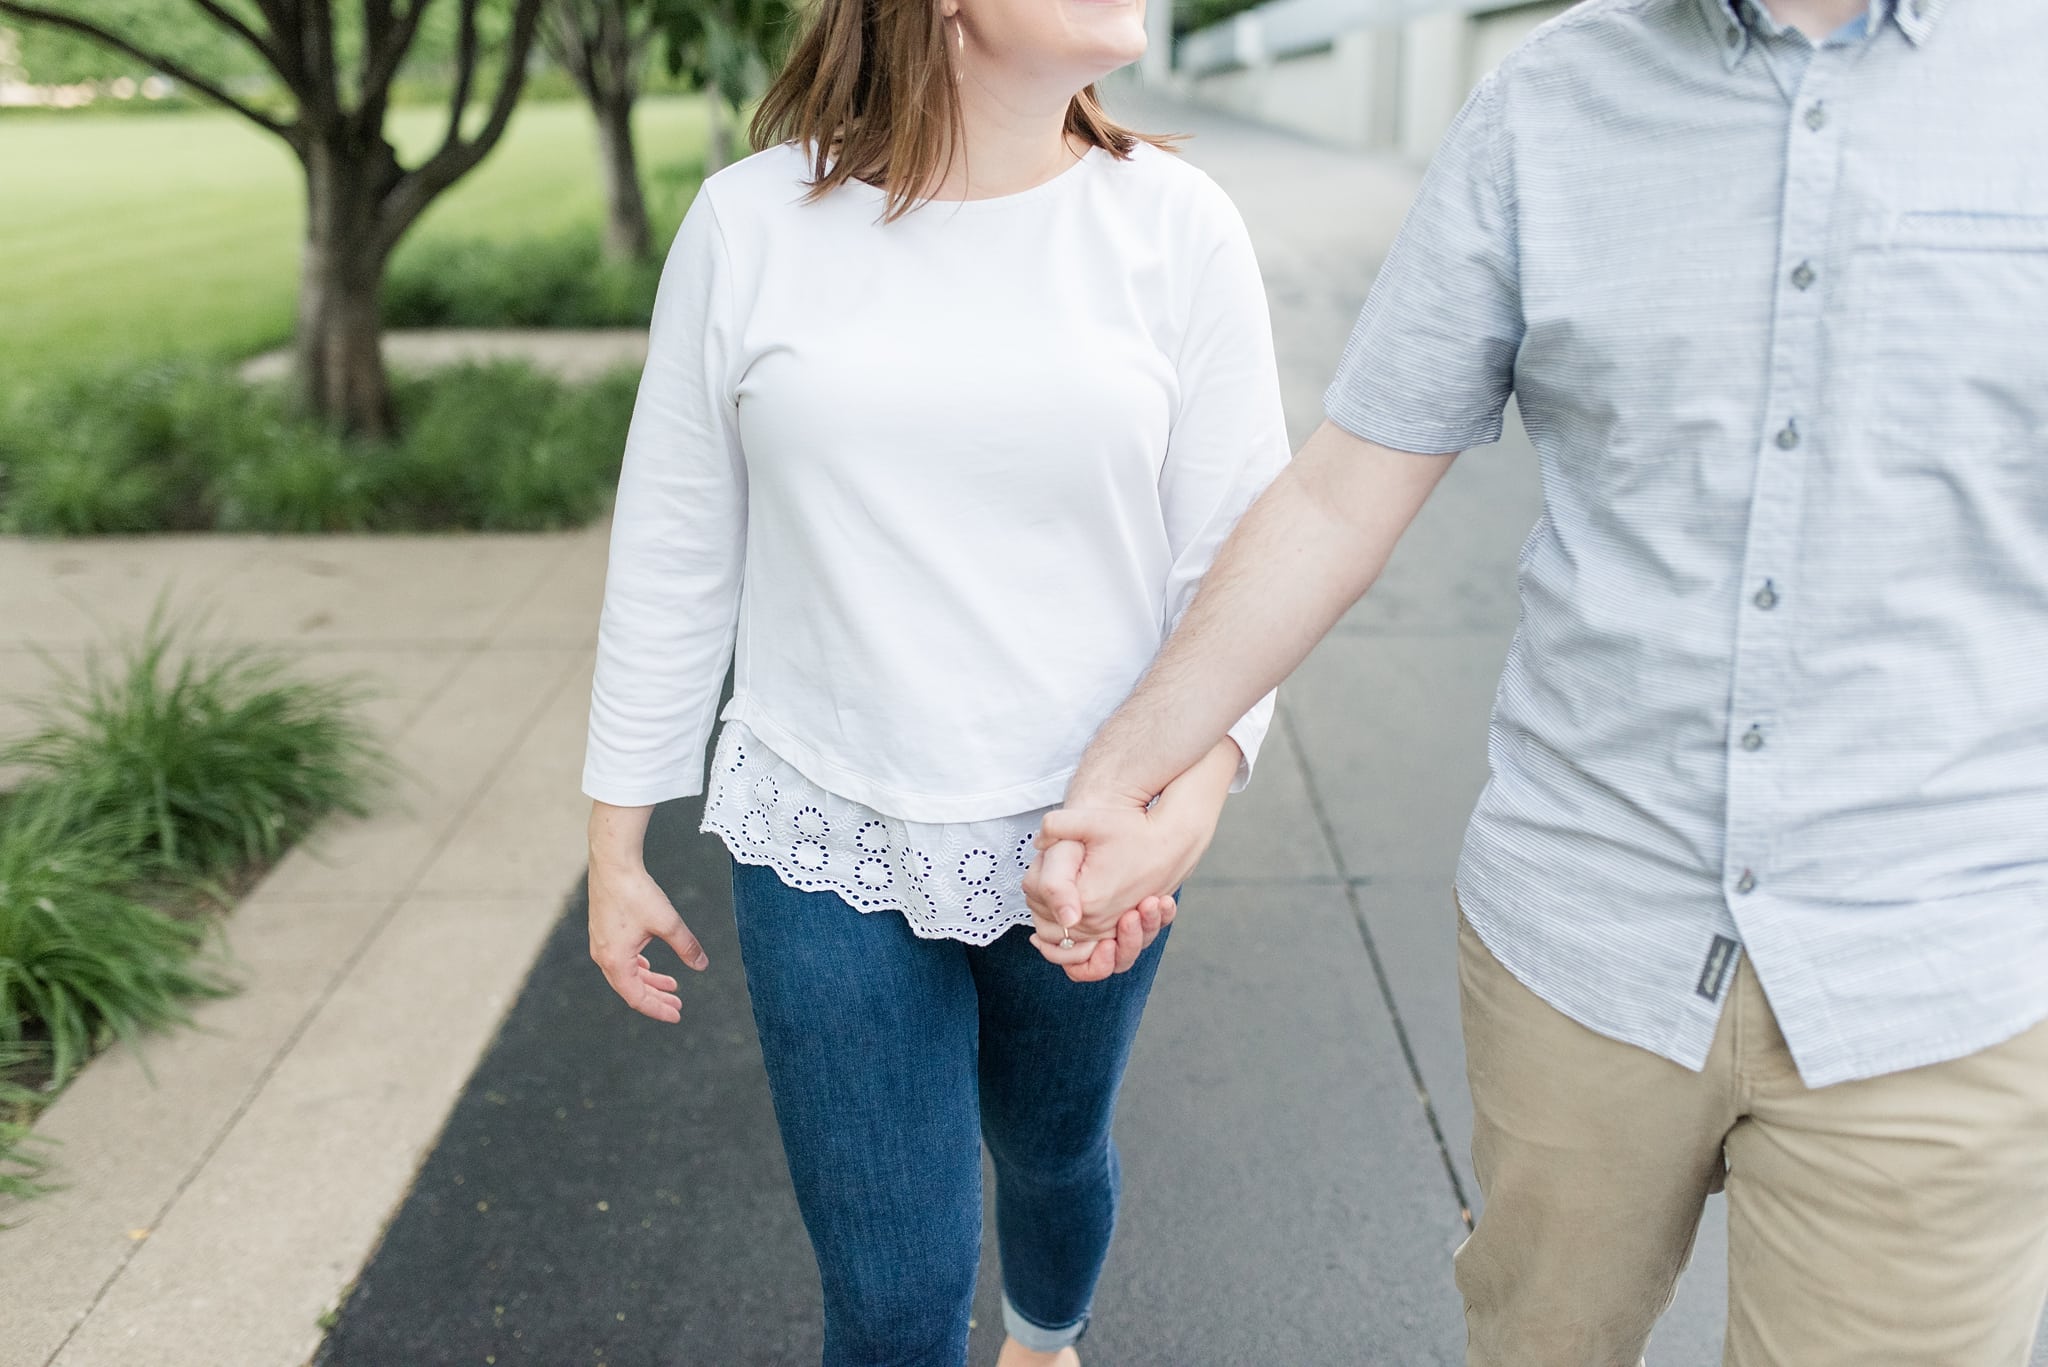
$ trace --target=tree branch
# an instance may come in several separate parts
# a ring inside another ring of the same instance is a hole
[[[433,160],[438,159],[460,143],[460,126],[467,103],[476,65],[478,42],[475,24],[477,0],[461,0],[458,39],[456,80],[451,100],[450,122],[442,147]]]
[[[599,60],[593,64],[603,68],[602,82],[610,99],[630,101],[634,98],[635,55],[630,38],[630,19],[626,9],[627,0],[612,0],[600,6],[597,53]]]
[[[472,166],[491,150],[502,135],[516,107],[527,74],[526,69],[535,36],[542,0],[519,0],[512,31],[506,46],[506,67],[494,105],[484,127],[467,146],[473,150]]]
[[[475,138],[465,141],[458,136],[462,104],[456,104],[448,138],[433,156],[405,174],[386,199],[380,218],[380,237],[387,251],[433,199],[481,161],[502,136],[519,99],[535,39],[542,0],[517,0],[511,31],[504,46],[505,69],[489,115]],[[472,49],[461,67],[459,96],[465,101],[474,67],[474,33],[469,32],[466,46]],[[473,13],[476,0],[465,0],[465,10]]]
[[[596,92],[591,79],[591,36],[581,22],[580,5],[574,8],[565,0],[549,0],[542,28],[542,44],[568,74],[587,99],[596,99]]]
[[[302,64],[300,16],[294,0],[251,0],[265,19],[274,37],[274,62],[287,84],[295,89],[303,82],[304,69]]]
[[[362,77],[362,102],[366,107],[379,103],[415,40],[422,17],[431,0],[415,0],[400,19],[391,42],[374,53]]]
[[[258,33],[240,18],[214,0],[191,0],[197,7],[220,26],[240,38],[258,51],[270,66],[283,72],[271,38]]]
[[[188,86],[296,146],[296,125],[280,122],[232,96],[220,85],[198,74],[179,62],[160,53],[152,52],[93,23],[70,14],[15,0],[0,0],[0,14],[77,33],[127,56]]]
[[[302,8],[308,21],[301,26],[301,56],[304,87],[302,107],[309,106],[321,129],[332,129],[340,118],[340,89],[333,45],[333,20],[329,0],[303,0]]]

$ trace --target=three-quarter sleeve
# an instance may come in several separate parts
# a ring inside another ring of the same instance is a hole
[[[1420,454],[1450,454],[1499,439],[1523,330],[1514,203],[1505,185],[1498,77],[1490,76],[1476,88],[1446,135],[1357,321],[1324,399],[1328,419],[1357,436],[1393,449]]]
[[[1176,361],[1178,400],[1160,479],[1160,491],[1172,561],[1165,601],[1168,629],[1177,623],[1195,597],[1202,579],[1240,518],[1286,463],[1289,453],[1268,304],[1250,237],[1234,207],[1222,200],[1218,216],[1227,226],[1198,275]],[[1244,755],[1231,791],[1244,788],[1272,719],[1275,695],[1269,692],[1228,731]]]
[[[646,805],[703,791],[703,758],[735,639],[746,539],[747,474],[738,434],[732,359],[736,344],[730,259],[709,193],[700,191],[682,224],[664,265],[650,327],[649,350],[629,428],[612,527],[582,784],[586,796],[618,806]]]

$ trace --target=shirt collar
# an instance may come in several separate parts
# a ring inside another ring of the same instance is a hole
[[[1757,21],[1746,12],[1746,6],[1761,0],[1698,0],[1727,70],[1732,70],[1746,52],[1752,39],[1752,24]],[[1945,6],[1946,0],[1872,0],[1871,25],[1873,32],[1887,17],[1895,22],[1911,43],[1917,47],[1925,43]]]

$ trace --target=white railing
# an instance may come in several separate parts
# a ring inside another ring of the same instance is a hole
[[[1271,0],[1219,23],[1183,36],[1175,45],[1175,69],[1185,75],[1196,76],[1237,67],[1247,67],[1328,46],[1341,35],[1365,29],[1396,26],[1421,15],[1451,12],[1475,14],[1519,7],[1525,0]]]

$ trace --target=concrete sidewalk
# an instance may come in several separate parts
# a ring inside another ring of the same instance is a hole
[[[0,544],[0,696],[39,695],[94,642],[132,637],[162,598],[175,613],[205,612],[208,637],[284,647],[308,673],[359,676],[376,691],[370,714],[407,774],[375,818],[329,823],[310,846],[293,851],[224,924],[240,995],[199,1006],[196,1027],[152,1039],[141,1056],[117,1047],[92,1062],[40,1120],[62,1190],[28,1203],[1,1205],[0,1367],[147,1363],[151,1367],[297,1367],[320,1341],[319,1319],[363,1263],[510,1002],[582,865],[583,802],[575,791],[606,542],[604,526],[561,535],[283,538],[213,536]]]

